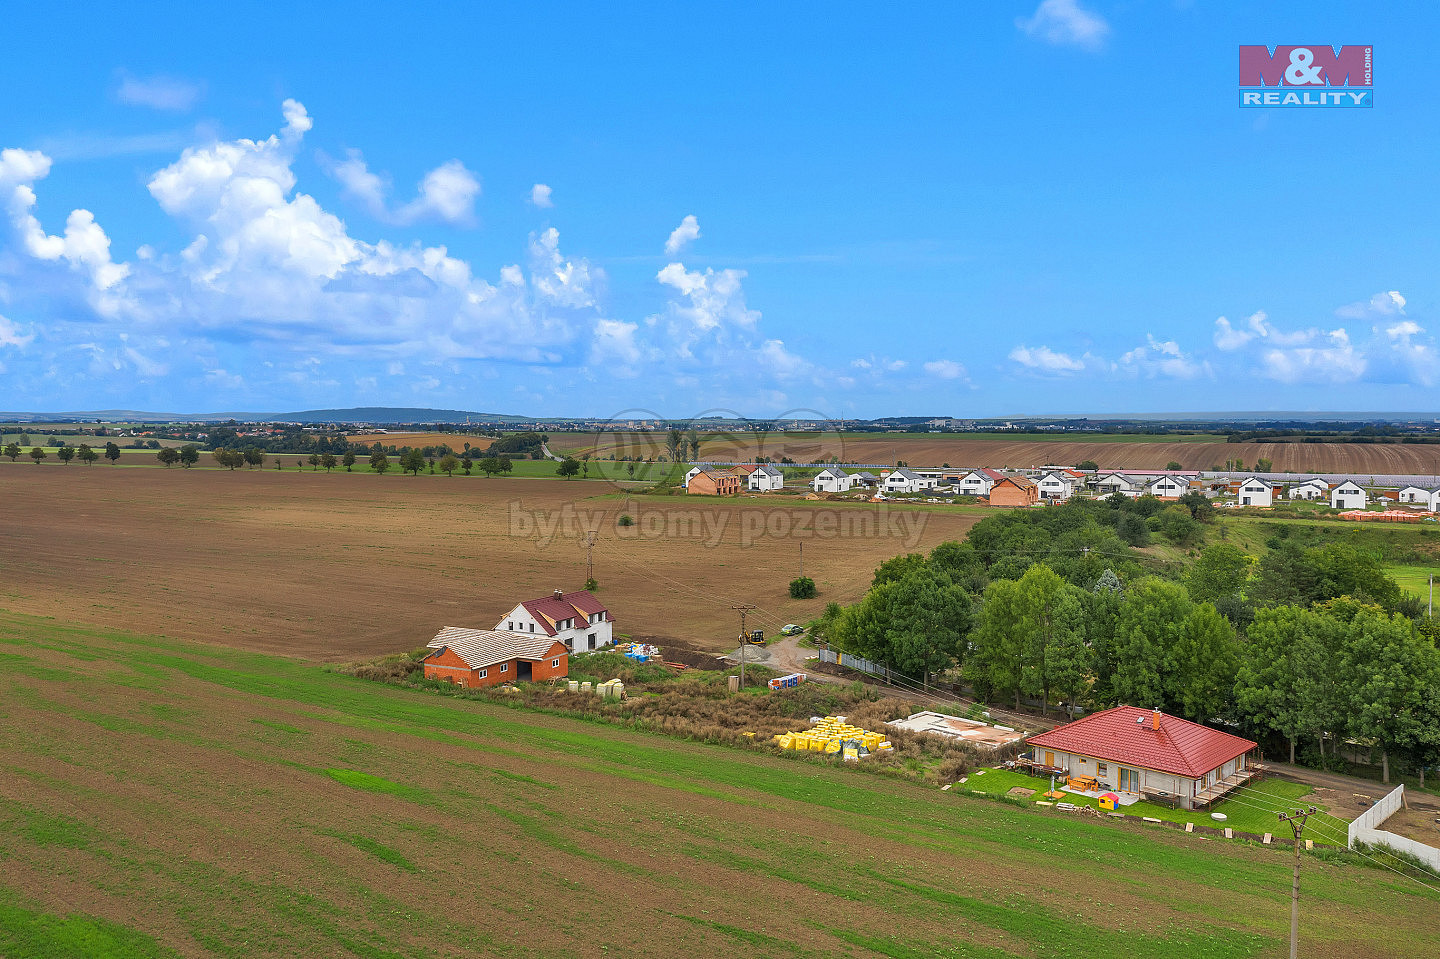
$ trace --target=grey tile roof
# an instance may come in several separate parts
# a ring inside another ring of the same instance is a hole
[[[546,634],[523,634],[492,630],[481,630],[449,626],[442,629],[428,645],[431,650],[451,649],[472,668],[483,668],[513,659],[540,660],[558,640]]]

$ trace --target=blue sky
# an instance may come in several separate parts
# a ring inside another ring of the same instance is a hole
[[[1205,410],[1435,410],[1437,285],[1436,94],[1429,49],[1440,15],[1431,4],[1219,4],[1125,0],[1026,0],[885,7],[825,4],[314,4],[197,12],[192,5],[22,5],[0,45],[0,409],[284,410],[378,404],[597,416],[636,406],[679,418],[717,407],[759,417],[807,407],[832,416],[1134,413]],[[1368,110],[1243,110],[1237,107],[1238,44],[1374,44],[1376,107]]]

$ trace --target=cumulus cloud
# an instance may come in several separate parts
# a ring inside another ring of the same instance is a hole
[[[126,264],[112,262],[109,238],[89,210],[77,209],[69,213],[63,236],[49,235],[33,212],[37,201],[34,184],[48,176],[53,162],[49,157],[37,151],[0,149],[0,203],[8,217],[11,233],[24,251],[37,260],[67,263],[71,269],[87,277],[92,286],[92,304],[110,313],[116,308],[114,298],[104,295],[129,275],[130,269]]]
[[[532,235],[529,246],[532,283],[537,294],[548,302],[575,309],[595,306],[597,301],[595,287],[605,277],[602,270],[592,267],[586,260],[568,261],[559,250],[559,232],[552,227],[537,235]]]
[[[1152,335],[1147,334],[1147,343],[1123,354],[1116,363],[1120,370],[1149,378],[1162,377],[1177,379],[1192,379],[1208,371],[1208,365],[1197,361],[1184,353],[1176,341],[1159,341]]]
[[[1086,364],[1081,360],[1064,353],[1054,351],[1045,346],[1032,348],[1020,344],[1009,353],[1009,359],[1028,370],[1046,374],[1067,375],[1082,371]]]
[[[1367,300],[1346,305],[1336,309],[1335,314],[1338,318],[1356,320],[1373,320],[1379,318],[1405,314],[1406,298],[1397,291],[1377,292]]]
[[[1341,328],[1323,333],[1316,345],[1268,349],[1263,352],[1261,359],[1263,373],[1270,378],[1286,384],[1305,383],[1343,383],[1358,380],[1365,373],[1367,362],[1364,356],[1357,351],[1345,329]]]
[[[1017,18],[1016,26],[1027,35],[1051,44],[1076,46],[1089,50],[1097,50],[1102,47],[1110,32],[1110,26],[1102,17],[1080,6],[1077,0],[1042,0],[1033,16]]]
[[[692,242],[701,236],[697,218],[693,215],[687,215],[669,236],[665,245],[665,252],[667,256],[675,257]]]
[[[146,78],[137,77],[122,72],[115,94],[119,102],[170,112],[184,112],[189,110],[199,101],[204,91],[203,85],[196,82],[174,77],[159,75]]]
[[[953,360],[943,359],[925,362],[922,367],[926,372],[938,378],[946,380],[967,379],[967,373],[963,365]]]
[[[537,208],[548,209],[554,206],[552,198],[552,188],[547,185],[538,183],[532,186],[530,197],[531,204]]]
[[[425,220],[433,220],[455,225],[470,225],[474,223],[474,204],[481,191],[479,179],[458,160],[451,160],[427,173],[419,185],[416,198],[393,209],[388,201],[391,188],[389,178],[370,171],[360,151],[351,149],[343,160],[335,160],[322,153],[317,155],[322,168],[341,185],[344,195],[360,204],[374,219],[394,225],[408,225]]]
[[[1254,341],[1261,340],[1273,347],[1303,346],[1316,340],[1324,332],[1314,327],[1285,332],[1272,324],[1264,311],[1256,311],[1241,325],[1232,325],[1226,317],[1219,317],[1215,322],[1214,343],[1220,350],[1231,351],[1244,347]]]

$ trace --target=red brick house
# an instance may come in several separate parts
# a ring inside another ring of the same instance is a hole
[[[563,642],[544,634],[529,636],[502,631],[444,627],[428,645],[430,651],[423,660],[424,674],[427,679],[445,680],[469,688],[481,688],[512,681],[539,681],[568,676],[568,650]]]
[[[1034,505],[1039,500],[1039,491],[1037,485],[1031,480],[1023,476],[1005,476],[991,486],[989,500],[991,506],[1020,507]]]
[[[1255,742],[1151,709],[1119,705],[1029,738],[1035,762],[1065,770],[1072,776],[1092,776],[1105,788],[1173,802],[1185,809],[1200,808],[1248,781],[1255,774],[1247,762],[1247,754],[1257,746]]]
[[[686,493],[691,494],[724,496],[739,495],[745,480],[734,472],[709,469],[703,469],[690,479],[686,486]]]

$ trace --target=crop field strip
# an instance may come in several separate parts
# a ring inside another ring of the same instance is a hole
[[[683,742],[512,709],[375,686],[292,660],[0,614],[0,767],[0,845],[6,886],[22,914],[0,913],[0,936],[18,937],[46,916],[121,925],[123,934],[182,955],[672,955],[678,941],[696,955],[1085,956],[1122,934],[1133,954],[1205,956],[1279,955],[1287,921],[1289,859],[1283,851],[1216,843],[1028,811],[776,756]],[[1440,944],[1440,896],[1398,875],[1311,859],[1306,865],[1306,955],[1402,955]],[[1103,857],[1110,876],[1103,885],[1090,879],[1091,864]]]

